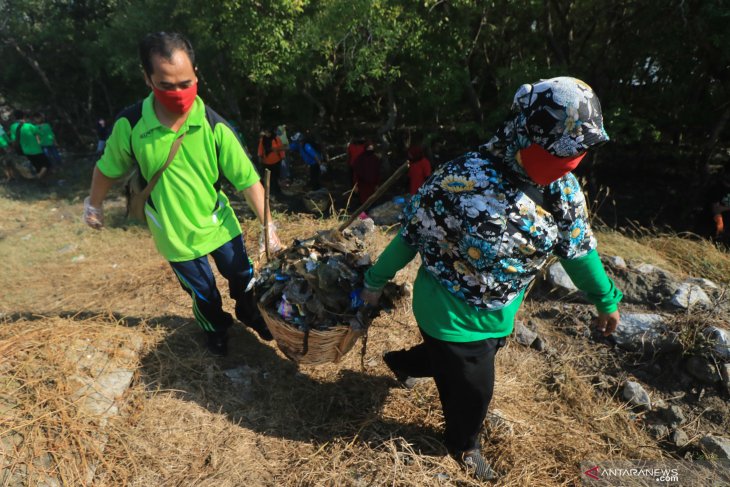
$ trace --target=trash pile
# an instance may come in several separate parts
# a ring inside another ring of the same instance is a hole
[[[378,225],[393,225],[399,223],[402,212],[406,205],[406,199],[402,196],[396,196],[390,201],[384,203],[371,209],[367,212],[369,217],[373,219],[374,223]]]
[[[347,229],[344,235],[335,230],[323,231],[308,240],[296,241],[291,247],[278,254],[262,268],[256,282],[256,291],[260,304],[272,314],[279,317],[301,331],[313,329],[323,331],[338,326],[349,326],[363,303],[360,297],[365,273],[372,263],[370,255],[364,251],[364,232]],[[391,283],[384,291],[382,304],[388,307],[406,292],[400,287]]]

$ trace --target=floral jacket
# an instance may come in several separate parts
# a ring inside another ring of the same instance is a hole
[[[563,258],[572,259],[584,256],[597,246],[589,225],[585,197],[576,178],[570,173],[544,188],[544,208],[539,206],[494,168],[489,156],[474,151],[445,164],[428,180],[404,211],[401,234],[404,239],[419,250],[424,267],[452,293],[478,308],[491,310],[501,308],[518,296],[546,262],[551,253]]]

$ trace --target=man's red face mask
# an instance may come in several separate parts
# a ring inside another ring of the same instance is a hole
[[[519,151],[520,161],[528,176],[536,183],[542,186],[547,185],[562,177],[577,167],[585,155],[585,152],[581,154],[571,157],[558,157],[553,155],[537,144],[533,144]]]
[[[178,90],[161,90],[153,85],[153,91],[156,99],[168,110],[173,113],[180,114],[186,113],[192,106],[195,100],[197,93],[197,82],[187,88]]]

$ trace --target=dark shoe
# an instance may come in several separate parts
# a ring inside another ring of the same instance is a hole
[[[207,338],[207,348],[210,353],[215,356],[222,357],[227,355],[227,342],[228,340],[226,331],[218,331],[216,332],[206,332]]]
[[[495,480],[498,476],[481,454],[479,449],[464,451],[457,457],[457,461],[467,472],[471,476],[481,481]]]
[[[415,387],[415,385],[426,380],[428,378],[422,377],[414,377],[409,375],[404,371],[396,366],[394,357],[396,352],[386,352],[383,356],[384,362],[395,376],[400,385],[406,389],[411,389]]]

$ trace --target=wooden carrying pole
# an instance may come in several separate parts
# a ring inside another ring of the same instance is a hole
[[[387,191],[392,184],[396,181],[408,170],[409,164],[407,161],[397,169],[390,178],[385,181],[365,202],[351,214],[345,222],[338,227],[338,231],[342,232],[364,211],[368,209],[371,205]]]
[[[270,188],[270,177],[271,173],[269,169],[265,169],[264,182],[265,197],[264,204],[264,245],[267,262],[270,261],[269,238],[268,226],[269,222],[268,220],[269,216],[270,206],[269,202]]]

